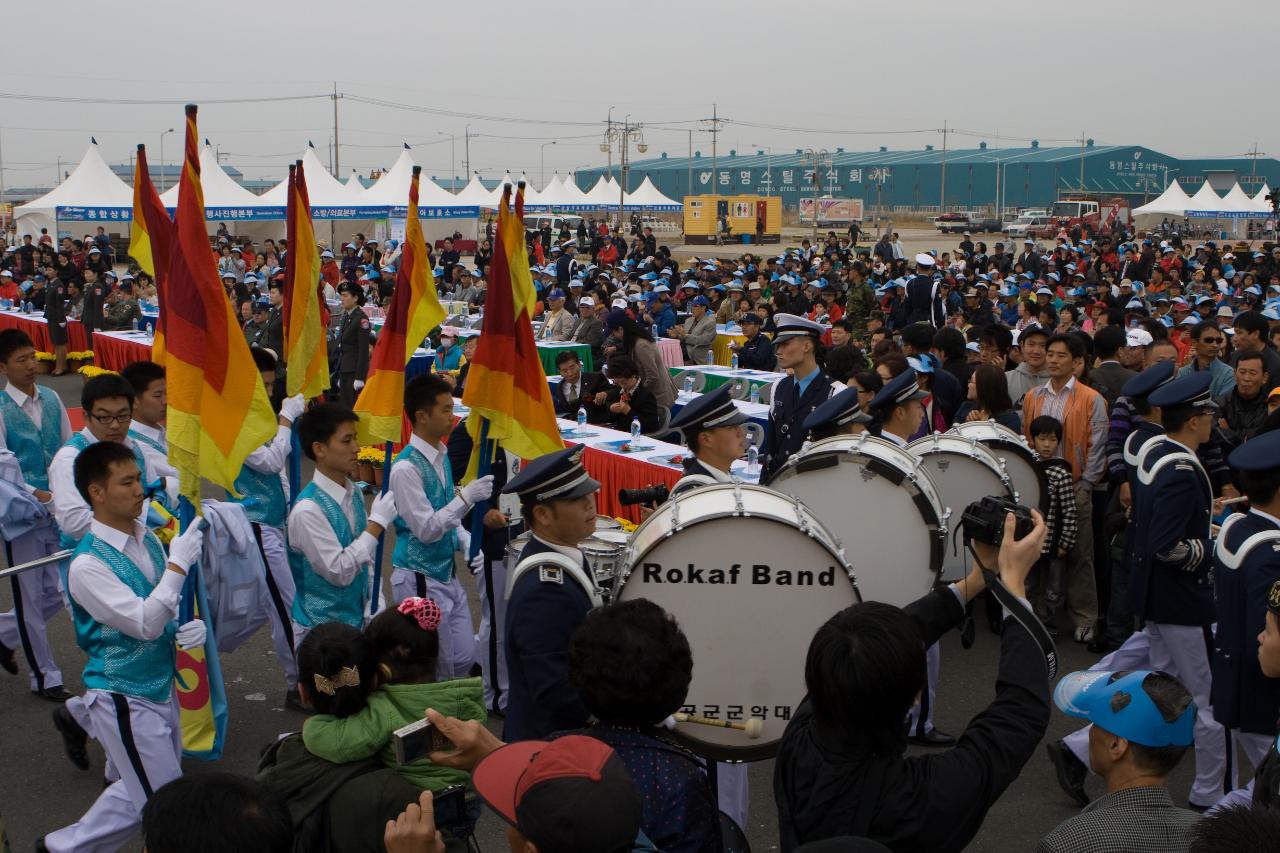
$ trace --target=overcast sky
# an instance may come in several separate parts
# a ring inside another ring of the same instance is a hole
[[[861,150],[940,147],[942,124],[980,135],[954,134],[948,147],[1012,146],[1018,136],[1063,145],[1083,134],[1102,144],[1144,145],[1173,155],[1229,156],[1259,150],[1280,157],[1280,116],[1271,97],[1279,77],[1273,60],[1280,4],[1255,0],[1128,2],[1081,0],[1065,6],[1040,2],[930,0],[878,3],[831,0],[647,0],[643,3],[463,2],[224,0],[211,4],[150,0],[93,6],[53,0],[8,15],[0,92],[56,98],[190,100],[200,103],[199,131],[250,177],[280,177],[310,139],[328,164],[334,106],[330,99],[218,105],[210,100],[324,94],[336,84],[341,93],[482,118],[434,114],[340,100],[341,176],[393,163],[404,141],[430,176],[464,175],[464,127],[471,124],[471,164],[487,178],[524,170],[537,182],[542,152],[547,176],[606,161],[598,143],[607,113],[645,123],[649,152],[683,156],[690,146],[711,153],[706,123],[715,102],[725,123],[719,149],[827,147]],[[50,184],[59,158],[74,164],[94,134],[108,163],[125,162],[139,141],[158,162],[161,131],[178,128],[163,141],[168,163],[181,151],[182,106],[0,100],[0,134],[6,187]]]

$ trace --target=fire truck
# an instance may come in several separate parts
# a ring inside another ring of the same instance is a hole
[[[1061,231],[1079,227],[1085,237],[1111,236],[1124,229],[1131,228],[1133,223],[1129,202],[1123,198],[1084,194],[1071,194],[1058,199],[1048,210],[1049,225],[1038,230],[1037,236],[1051,238]]]

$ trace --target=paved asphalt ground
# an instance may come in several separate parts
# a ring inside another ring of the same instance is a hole
[[[19,651],[20,675],[0,674],[0,806],[14,851],[31,851],[34,838],[74,821],[87,809],[101,790],[103,759],[100,747],[90,745],[92,767],[87,773],[74,768],[65,757],[49,716],[54,705],[30,695],[26,665]],[[265,630],[240,649],[221,658],[230,708],[225,756],[215,764],[186,761],[186,772],[199,773],[211,767],[251,775],[261,749],[280,734],[299,729],[304,717],[283,708],[284,683]],[[1077,811],[1058,787],[1042,748],[1033,756],[1022,774],[992,809],[970,850],[997,852],[1032,849],[1038,838]],[[997,638],[980,628],[973,649],[963,650],[955,633],[944,639],[936,721],[941,730],[957,735],[992,698],[999,650]],[[754,851],[777,848],[776,814],[772,794],[772,761],[755,764],[750,773],[751,811],[747,833]],[[69,619],[61,613],[51,621],[50,637],[69,690],[79,693],[84,656],[75,644]],[[1059,646],[1062,674],[1089,666],[1095,658],[1068,638]],[[484,851],[507,850],[498,818],[486,813],[477,832]],[[44,378],[69,406],[79,406],[80,378]],[[1191,779],[1189,756],[1171,780],[1175,801],[1185,802]],[[1054,711],[1048,737],[1057,739],[1075,728],[1075,722]],[[10,584],[0,583],[0,610],[11,607]],[[1094,779],[1089,790],[1095,796],[1101,793],[1101,783]],[[500,720],[492,725],[500,733]]]

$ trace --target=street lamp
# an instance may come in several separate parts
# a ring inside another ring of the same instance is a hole
[[[767,153],[767,168],[766,195],[767,197],[771,195],[772,184],[771,163],[772,150],[771,146],[763,146],[751,142],[751,146],[755,148],[763,148]]]
[[[451,160],[450,183],[450,191],[454,192],[458,191],[455,185],[456,169],[456,134],[437,131],[437,135],[450,137],[451,143]]]
[[[163,192],[166,187],[165,170],[164,141],[165,135],[176,132],[173,127],[161,133],[159,144],[160,149],[161,183],[160,191]]]
[[[639,153],[647,153],[648,147],[641,132],[642,124],[629,122],[629,114],[615,127],[611,120],[600,145],[600,151],[609,153],[611,158],[613,147],[617,145],[620,156],[620,170],[621,180],[617,227],[621,232],[625,205],[625,195],[629,170],[629,145],[634,144]]]
[[[815,247],[818,239],[819,187],[819,169],[824,167],[830,170],[832,166],[832,157],[826,149],[815,150],[811,148],[804,151],[802,163],[811,163],[813,168],[813,204],[812,215],[813,219],[812,232],[812,242]]]
[[[545,148],[550,145],[555,145],[558,140],[550,140],[552,141],[542,143],[540,146],[540,171],[539,175],[540,179],[540,183],[542,190],[546,189],[544,162],[545,152]]]

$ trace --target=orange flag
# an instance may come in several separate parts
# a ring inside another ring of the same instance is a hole
[[[286,374],[286,393],[291,396],[302,393],[307,400],[317,397],[329,387],[329,370],[325,328],[317,286],[320,275],[320,261],[311,214],[303,164],[300,159],[289,171],[289,191],[287,209],[287,234],[288,256],[284,285],[284,353],[280,354],[288,366]]]
[[[201,477],[235,494],[234,483],[247,456],[276,434],[277,420],[231,303],[221,285],[210,246],[204,210],[195,105],[187,105],[185,160],[180,180],[178,204],[174,219],[175,233],[168,265],[168,283],[160,307],[167,346],[166,363],[168,395],[167,425],[170,461],[179,472],[180,492],[199,508]]]
[[[358,423],[358,440],[365,445],[378,441],[399,442],[402,436],[405,371],[409,361],[430,331],[441,323],[447,315],[439,301],[418,210],[420,167],[414,166],[411,180],[405,238],[392,299],[370,361],[370,373],[353,409],[363,416]]]
[[[481,420],[488,419],[487,437],[522,459],[531,459],[564,447],[555,418],[554,405],[532,331],[532,318],[536,297],[525,248],[523,217],[523,181],[515,197],[515,211],[510,211],[511,186],[506,185],[500,205],[481,335],[464,390],[463,403],[473,411],[466,424],[475,444],[467,479],[475,476],[481,447]]]
[[[134,173],[134,192],[129,254],[138,264],[140,268],[154,279],[159,303],[163,306],[168,275],[168,265],[174,229],[173,222],[150,178],[144,145],[137,145],[137,161]],[[152,358],[156,363],[163,364],[165,347],[162,311],[156,326]]]

